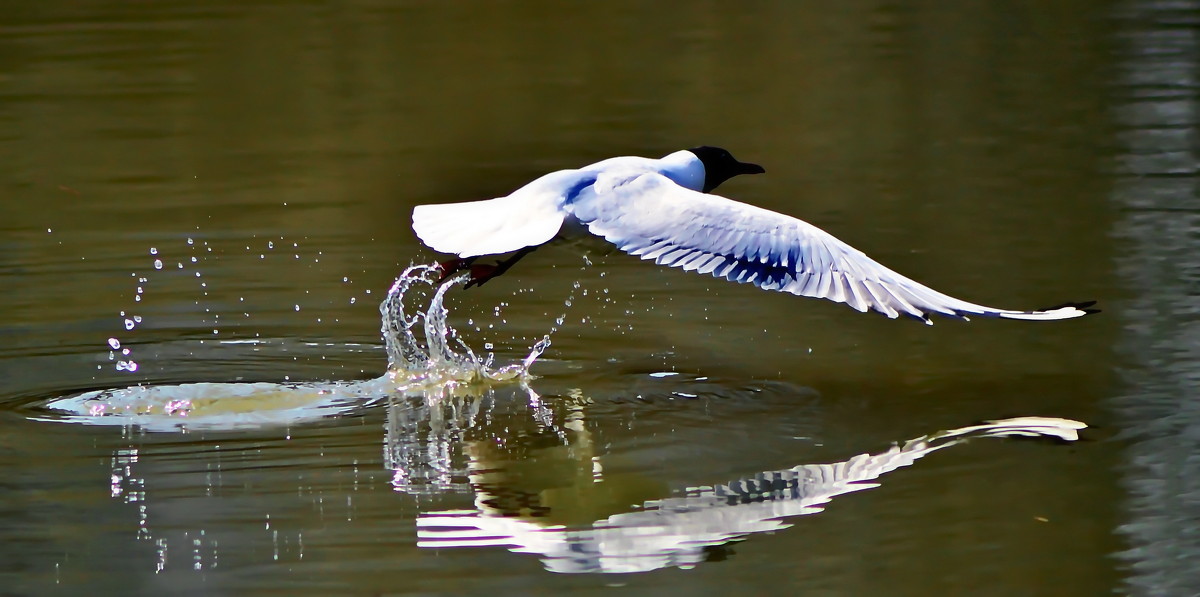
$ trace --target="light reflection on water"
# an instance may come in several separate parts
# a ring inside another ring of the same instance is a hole
[[[576,388],[548,404],[528,384],[528,370],[550,343],[547,335],[521,363],[492,369],[492,354],[480,359],[447,322],[446,291],[465,281],[465,274],[437,283],[435,266],[411,266],[396,280],[380,308],[389,363],[387,374],[369,381],[282,384],[266,383],[205,383],[136,387],[92,392],[52,401],[45,407],[57,414],[34,420],[122,426],[125,432],[223,431],[292,426],[386,404],[382,461],[393,491],[413,498],[470,495],[475,508],[423,512],[415,520],[418,548],[506,546],[514,552],[538,554],[549,571],[572,573],[642,573],[669,566],[689,568],[710,559],[728,543],[790,526],[784,519],[821,512],[832,498],[880,486],[876,479],[932,453],[977,437],[1048,437],[1073,442],[1085,425],[1072,420],[1032,417],[1002,420],[921,436],[876,454],[862,454],[838,463],[805,465],[761,473],[717,486],[687,487],[682,497],[653,497],[630,511],[608,496],[603,456],[585,419],[589,398]],[[156,574],[183,556],[196,571],[218,568],[222,551],[218,540],[201,527],[175,535],[157,532],[151,520],[146,479],[138,474],[141,450],[132,445],[113,452],[109,495],[137,508],[137,540],[154,543]],[[646,373],[640,400],[693,400],[721,395],[721,385],[705,378],[660,371]],[[271,559],[304,558],[303,532],[281,536],[267,513],[262,528],[271,532]],[[435,287],[426,308],[409,315],[404,299],[416,284]],[[529,398],[522,406],[510,400],[498,404],[494,384],[517,383]],[[548,479],[536,471],[521,471],[536,453],[537,467],[553,471],[551,487],[538,487]],[[230,467],[218,464],[205,491],[217,491]],[[611,510],[623,510],[583,525],[579,521]],[[347,496],[348,520],[353,520],[352,497]],[[759,391],[724,389],[731,396]],[[413,328],[424,329],[424,343],[418,340]]]
[[[1120,347],[1127,358],[1123,387],[1110,403],[1123,422],[1123,436],[1130,442],[1121,468],[1126,518],[1117,530],[1130,544],[1117,555],[1131,570],[1123,589],[1134,595],[1200,595],[1200,534],[1197,527],[1200,516],[1200,409],[1195,393],[1200,375],[1200,327],[1197,323],[1197,282],[1200,278],[1200,244],[1197,233],[1200,228],[1200,154],[1197,149],[1200,126],[1200,39],[1196,26],[1200,4],[1194,0],[1126,0],[1115,13],[1123,27],[1114,87],[1119,100],[1114,117],[1121,126],[1120,176],[1110,198],[1123,216],[1114,224],[1114,235],[1124,243],[1117,267],[1129,295]]]
[[[438,548],[505,546],[515,552],[537,554],[549,571],[564,573],[622,573],[645,572],[669,566],[689,568],[710,558],[713,549],[753,534],[782,530],[790,526],[783,519],[822,512],[828,502],[839,496],[878,487],[878,477],[911,464],[927,455],[975,437],[1046,437],[1075,442],[1084,424],[1071,420],[1030,417],[1004,420],[930,434],[904,442],[878,454],[862,454],[838,463],[798,465],[784,470],[768,471],[715,486],[687,487],[683,496],[650,500],[628,512],[612,515],[581,529],[546,523],[552,512],[537,492],[525,492],[507,482],[505,470],[495,468],[485,459],[471,458],[469,479],[476,509],[425,512],[417,520],[419,547]],[[601,461],[593,458],[591,484],[604,482]]]
[[[123,433],[224,431],[293,426],[385,405],[382,463],[394,492],[412,497],[471,496],[475,510],[426,511],[415,519],[418,548],[505,546],[516,552],[537,554],[550,572],[615,573],[645,572],[669,566],[689,568],[708,559],[725,544],[753,534],[786,529],[785,518],[821,512],[834,497],[879,486],[875,479],[936,451],[976,437],[1035,436],[1075,441],[1084,424],[1069,420],[1033,417],[998,421],[922,436],[877,454],[863,454],[835,464],[802,465],[758,474],[714,487],[687,487],[683,497],[650,498],[636,508],[583,524],[579,520],[623,507],[606,495],[604,459],[586,422],[587,395],[575,388],[547,403],[528,384],[529,368],[549,345],[549,334],[519,363],[492,369],[493,355],[477,356],[450,325],[444,301],[447,291],[465,281],[466,273],[438,283],[436,266],[416,265],[403,271],[380,306],[389,371],[379,378],[357,382],[290,383],[202,383],[135,387],[91,392],[51,401],[35,420],[123,427]],[[218,568],[222,551],[218,540],[201,527],[175,535],[157,532],[151,520],[146,479],[138,474],[141,450],[133,444],[113,452],[109,495],[137,508],[137,540],[154,543],[156,574],[183,556],[196,571]],[[646,372],[638,400],[693,400],[721,395],[721,383],[672,371]],[[271,532],[272,558],[304,558],[303,533],[281,536],[266,513],[262,528]],[[521,406],[509,399],[498,405],[494,384],[517,383],[529,399]],[[537,454],[537,467],[553,471],[552,489],[538,489],[540,473],[520,472],[528,458],[520,454]],[[412,311],[405,300],[418,285],[434,288],[425,308]],[[229,467],[218,464],[205,490],[216,491]],[[751,388],[723,390],[730,396],[759,391]],[[575,503],[563,508],[563,492]],[[413,331],[423,329],[423,342]]]
[[[391,397],[386,404],[381,460],[353,460],[353,471],[341,473],[342,483],[354,483],[343,503],[328,500],[306,480],[321,476],[299,472],[299,497],[310,499],[320,518],[352,521],[373,511],[356,506],[353,500],[370,498],[371,479],[380,476],[369,467],[382,465],[392,491],[416,501],[415,528],[400,526],[420,548],[439,549],[498,546],[539,557],[549,571],[571,573],[642,573],[665,567],[687,568],[731,555],[724,546],[756,534],[788,529],[788,518],[819,513],[836,497],[879,487],[879,478],[936,451],[976,438],[1041,437],[1073,442],[1085,424],[1063,419],[1031,417],[994,421],[920,436],[874,454],[862,454],[831,464],[807,464],[751,474],[721,485],[677,487],[655,485],[630,494],[626,479],[606,473],[606,453],[587,421],[588,398],[577,392],[547,405],[514,400],[519,394],[497,395],[494,389]],[[186,446],[157,445],[141,448],[134,442],[112,454],[111,497],[136,509],[136,538],[154,546],[152,565],[157,573],[183,565],[198,571],[254,563],[246,557],[298,562],[305,559],[305,532],[288,515],[273,517],[271,508],[247,495],[223,515],[257,520],[260,544],[268,537],[270,549],[262,554],[247,553],[245,536],[227,550],[220,544],[229,534],[220,520],[207,520],[154,505],[180,491],[163,482],[171,461],[185,457]],[[208,479],[191,491],[234,499],[245,475],[261,471],[245,453],[264,449],[256,442],[212,440],[199,459],[188,457],[191,468],[207,460]],[[440,509],[435,506],[453,495],[470,498],[472,509]],[[147,492],[147,475],[156,477],[157,492]],[[644,495],[629,509],[634,495]],[[216,523],[216,533],[205,530]]]

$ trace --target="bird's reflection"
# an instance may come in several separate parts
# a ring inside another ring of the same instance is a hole
[[[473,509],[421,513],[417,521],[419,548],[506,547],[515,552],[537,554],[549,571],[568,573],[624,573],[648,571],[671,566],[689,567],[721,555],[723,546],[748,535],[787,528],[789,517],[818,513],[835,497],[877,487],[881,475],[907,466],[933,452],[979,437],[1043,437],[1073,442],[1085,424],[1065,419],[1029,417],[999,420],[917,437],[875,454],[861,454],[838,463],[804,464],[781,470],[760,472],[719,485],[687,488],[682,496],[643,500],[640,508],[607,508],[615,513],[604,518],[579,520],[579,514],[598,511],[607,505],[637,503],[627,490],[604,489],[604,472],[583,419],[582,398],[578,396],[560,412],[543,407],[535,397],[524,417],[510,412],[500,425],[509,435],[474,434],[475,425],[495,415],[492,395],[478,396],[439,396],[420,407],[398,402],[390,403],[386,452],[396,490],[461,491],[473,494]]]
[[[397,395],[388,399],[386,430],[384,444],[384,466],[392,472],[391,484],[396,491],[415,495],[436,493],[473,491],[472,475],[479,475],[478,463],[498,458],[499,453],[510,450],[544,449],[550,446],[569,446],[575,450],[589,443],[581,437],[568,438],[568,433],[586,433],[577,423],[581,406],[570,401],[556,401],[555,406],[565,412],[556,414],[531,387],[521,385],[528,401],[497,399],[495,388],[445,386],[417,395]]]

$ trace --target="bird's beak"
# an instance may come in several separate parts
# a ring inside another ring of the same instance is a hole
[[[758,174],[765,173],[765,169],[761,166],[752,163],[738,162],[739,169],[738,174]]]

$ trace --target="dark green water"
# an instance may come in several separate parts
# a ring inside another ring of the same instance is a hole
[[[593,3],[243,2],[45,2],[9,5],[0,16],[0,561],[0,593],[526,594],[567,591],[708,594],[1190,595],[1200,591],[1200,411],[1194,398],[1200,359],[1200,210],[1196,135],[1200,122],[1200,7],[1190,0],[1094,2]],[[433,260],[408,227],[413,205],[496,197],[545,172],[624,154],[656,156],[697,144],[721,145],[769,172],[728,182],[722,194],[807,219],[903,273],[957,297],[999,307],[1029,309],[1069,300],[1099,299],[1103,315],[1057,323],[939,321],[932,328],[656,267],[620,254],[595,257],[589,269],[569,247],[538,251],[501,280],[450,297],[452,317],[477,349],[491,342],[501,362],[519,361],[554,326],[553,347],[533,368],[539,408],[520,387],[504,386],[441,414],[418,399],[364,407],[339,417],[281,427],[165,433],[34,421],[49,400],[78,391],[146,383],[370,379],[385,370],[377,304],[405,264]],[[705,550],[706,560],[631,575],[553,574],[536,555],[499,548],[418,548],[418,517],[461,508],[578,527],[693,488],[804,464],[842,461],[907,439],[988,419],[1027,415],[1075,418],[1092,426],[1080,444],[982,440],[937,453],[773,531]],[[131,351],[110,358],[109,337]]]

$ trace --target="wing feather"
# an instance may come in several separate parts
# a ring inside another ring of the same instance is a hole
[[[1070,304],[1042,311],[1018,311],[993,308],[964,301],[936,291],[890,269],[815,226],[787,215],[684,188],[662,175],[651,173],[598,184],[582,192],[565,208],[588,229],[624,251],[658,263],[768,289],[845,303],[859,311],[873,310],[893,319],[903,314],[928,322],[930,313],[964,320],[970,315],[1029,320],[1051,320],[1078,317],[1090,313],[1090,303]]]

